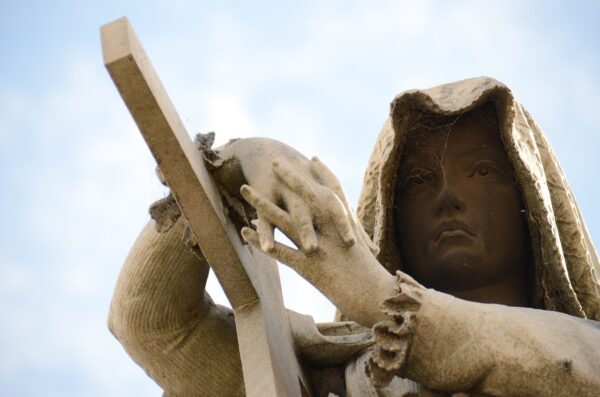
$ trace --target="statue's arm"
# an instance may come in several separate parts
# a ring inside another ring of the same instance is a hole
[[[108,320],[110,330],[122,344],[131,357],[171,396],[225,395],[229,396],[244,395],[242,374],[233,315],[229,309],[215,305],[205,291],[205,285],[209,269],[207,263],[198,257],[182,242],[183,222],[180,218],[170,230],[160,233],[156,232],[154,221],[150,221],[142,231],[127,257],[116,286]]]
[[[297,225],[292,217],[255,189],[246,186],[242,190],[243,196],[263,217],[286,233],[299,249],[295,249],[276,242],[267,252],[280,261],[287,264],[319,289],[350,318],[366,326],[372,326],[377,343],[369,360],[369,370],[375,382],[383,386],[397,375],[411,379],[433,390],[448,392],[465,392],[488,395],[556,396],[594,396],[600,389],[600,326],[598,322],[584,320],[556,312],[469,302],[423,287],[406,275],[399,273],[396,279],[384,271],[370,251],[368,239],[361,239],[361,227],[355,222],[334,176],[319,161],[312,161],[312,176],[302,176],[283,161],[272,168],[280,180],[298,193],[308,206],[318,239],[318,249],[308,254],[298,239]],[[341,222],[344,217],[351,225],[354,237],[352,245],[345,244],[336,225]],[[244,228],[241,233],[247,241],[257,247],[262,247],[261,229]],[[345,213],[331,212],[331,201],[346,209]]]
[[[600,389],[600,323],[550,311],[469,302],[432,290],[423,289],[399,282],[400,293],[385,304],[389,319],[376,324],[374,328],[378,343],[370,362],[370,368],[376,379],[386,384],[392,374],[409,378],[431,389],[449,392],[465,392],[488,395],[551,396],[595,396]],[[398,319],[409,319],[405,326],[400,325]]]
[[[170,395],[192,396],[197,395],[243,395],[244,391],[242,373],[233,314],[229,309],[214,304],[204,289],[209,269],[207,263],[193,253],[192,249],[183,240],[184,222],[174,201],[170,196],[151,208],[152,217],[157,220],[161,232],[156,232],[156,224],[153,220],[143,229],[126,260],[115,289],[109,316],[109,328],[134,360]],[[222,189],[235,199],[242,184],[248,183],[272,199],[276,198],[289,208],[294,208],[294,218],[307,226],[301,240],[309,245],[315,241],[312,223],[306,218],[307,209],[302,200],[296,193],[279,182],[271,170],[272,161],[282,157],[294,162],[298,170],[307,169],[307,160],[291,148],[279,142],[263,138],[250,138],[234,141],[217,149],[204,148],[213,175]]]

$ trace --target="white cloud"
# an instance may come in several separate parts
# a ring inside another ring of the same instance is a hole
[[[218,137],[221,143],[225,143],[228,139],[255,136],[258,132],[255,124],[247,110],[246,102],[238,95],[222,92],[209,96],[210,100],[206,110],[208,117],[205,125],[210,126],[210,130],[219,131]]]
[[[280,102],[267,111],[262,121],[262,132],[267,136],[281,138],[285,137],[285,143],[294,148],[308,157],[311,157],[317,148],[322,149],[320,146],[321,141],[320,137],[325,133],[322,118],[324,116],[321,110],[310,107],[310,105],[302,103]]]
[[[105,325],[110,293],[126,249],[146,216],[146,209],[151,200],[160,197],[162,189],[153,174],[153,163],[126,112],[114,109],[123,105],[96,58],[83,55],[71,60],[58,90],[46,95],[22,96],[19,107],[36,110],[33,130],[27,131],[35,155],[26,159],[35,167],[26,167],[22,179],[27,180],[27,196],[19,198],[26,211],[21,215],[23,234],[28,236],[32,250],[43,249],[44,253],[31,256],[22,263],[2,263],[4,294],[8,294],[14,305],[3,309],[3,318],[10,328],[1,330],[0,339],[4,352],[0,365],[6,387],[11,387],[22,371],[50,374],[57,371],[68,370],[94,385],[88,395],[115,395],[119,388],[135,382],[140,390],[152,391],[158,396],[158,390],[120,349]],[[14,106],[8,106],[3,101],[0,114],[14,114]],[[44,395],[52,395],[54,386],[46,385]],[[32,386],[21,389],[24,394],[32,391]],[[9,127],[11,135],[19,132]]]
[[[28,113],[26,100],[19,92],[2,92],[0,95],[0,109],[2,109],[2,117],[0,117],[0,148],[6,148],[10,143],[15,141],[15,135],[19,129],[19,122],[26,117]]]

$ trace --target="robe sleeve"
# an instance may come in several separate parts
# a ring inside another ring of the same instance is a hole
[[[159,233],[155,230],[154,220],[149,222],[139,236],[125,262],[115,289],[108,320],[109,328],[135,362],[143,368],[149,376],[163,388],[166,396],[244,396],[243,380],[236,335],[235,324],[231,310],[214,304],[204,289],[209,269],[207,263],[194,254],[182,241],[184,223],[181,218],[167,232]]]
[[[375,384],[384,385],[395,376],[409,378],[432,390],[490,395],[546,396],[592,396],[600,394],[600,323],[556,312],[491,304],[468,302],[443,293],[402,282],[399,277],[398,294],[385,301],[382,307],[389,318],[374,325],[376,344],[367,365],[367,370]]]

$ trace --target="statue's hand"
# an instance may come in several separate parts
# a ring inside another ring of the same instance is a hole
[[[284,184],[279,189],[289,194],[293,206],[286,205],[276,206],[270,198],[251,186],[245,185],[241,187],[241,195],[257,210],[258,220],[258,233],[262,249],[268,252],[274,250],[273,225],[277,226],[286,235],[306,254],[310,255],[318,248],[319,242],[327,238],[345,246],[351,248],[357,241],[373,253],[377,253],[377,248],[372,242],[354,215],[348,203],[342,188],[337,179],[329,169],[316,157],[306,163],[306,168],[291,163],[288,158],[279,157],[272,162],[272,170],[278,181]],[[307,247],[303,242],[304,236],[309,233],[319,234],[319,238],[314,245]],[[302,217],[294,216],[294,212],[302,212]],[[333,241],[323,241],[328,244]],[[263,242],[270,241],[269,245]]]
[[[222,185],[232,194],[237,195],[242,184],[248,184],[257,196],[284,209],[289,216],[289,222],[293,223],[295,227],[287,227],[282,223],[280,229],[290,236],[294,236],[293,240],[306,254],[317,250],[318,242],[313,223],[314,217],[324,212],[335,214],[332,219],[339,220],[334,226],[346,245],[352,245],[355,240],[352,224],[355,220],[347,216],[352,213],[345,200],[343,192],[337,181],[329,171],[320,177],[318,168],[323,165],[316,165],[294,149],[280,142],[265,138],[248,138],[234,141],[218,149],[219,156],[224,160],[224,164],[214,174]],[[268,252],[274,249],[274,218],[266,216],[265,211],[258,211],[258,230],[261,249]],[[319,213],[313,211],[312,192],[319,194],[324,206]],[[288,174],[287,169],[293,169],[293,176],[282,178],[281,172]],[[295,182],[298,177],[305,183],[300,190]],[[283,168],[273,167],[273,162],[281,163]],[[329,193],[325,189],[326,185],[329,189]]]
[[[280,158],[273,162],[272,170],[279,180],[301,198],[303,206],[307,209],[308,221],[319,241],[311,250],[302,244],[303,229],[307,223],[298,224],[292,216],[289,208],[283,209],[255,189],[247,185],[242,186],[241,194],[257,211],[259,219],[257,232],[250,228],[242,228],[242,234],[247,241],[256,246],[260,245],[263,250],[276,259],[290,266],[327,296],[343,312],[364,325],[369,326],[383,316],[379,310],[379,304],[394,292],[394,278],[378,262],[373,254],[377,249],[354,216],[348,204],[340,184],[330,170],[316,158],[309,161],[309,174],[300,172],[285,159]],[[298,249],[291,248],[272,239],[272,224],[288,236]],[[272,245],[265,246],[262,242],[272,240]],[[268,226],[260,226],[264,221]],[[263,234],[268,234],[267,238],[263,238]]]

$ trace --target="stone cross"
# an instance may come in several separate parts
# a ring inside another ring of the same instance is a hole
[[[277,262],[242,242],[236,229],[225,213],[221,197],[199,151],[192,142],[183,124],[126,17],[123,17],[103,26],[101,30],[102,48],[105,66],[158,164],[207,261],[215,273],[233,308],[247,396],[308,396],[308,383],[295,354],[292,335],[282,297]]]

